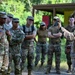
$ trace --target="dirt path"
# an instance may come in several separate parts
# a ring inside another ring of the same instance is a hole
[[[66,73],[66,70],[65,69],[61,69],[61,74],[56,74],[55,70],[53,69],[55,68],[52,68],[51,73],[47,74],[45,74],[46,68],[47,67],[38,67],[40,68],[37,67],[33,69],[35,70],[32,71],[32,75],[73,75],[70,73]],[[27,69],[25,69],[22,74],[23,75],[27,75]],[[14,73],[11,73],[11,75],[14,75]]]
[[[32,75],[73,75],[71,73],[61,72],[61,74],[57,74],[54,72],[49,73],[51,74],[44,74],[44,72],[32,72]],[[23,72],[22,75],[27,75],[27,72]],[[12,72],[11,75],[14,75]]]

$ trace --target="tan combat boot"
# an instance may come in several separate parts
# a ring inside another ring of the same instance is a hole
[[[28,75],[31,75],[31,70],[28,70]]]

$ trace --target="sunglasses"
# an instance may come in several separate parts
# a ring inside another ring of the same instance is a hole
[[[32,21],[34,20],[30,19],[28,20]]]
[[[13,22],[16,23],[20,23],[17,21]]]
[[[42,25],[40,26],[44,26],[46,25]]]
[[[1,18],[4,19],[8,19],[6,18]]]

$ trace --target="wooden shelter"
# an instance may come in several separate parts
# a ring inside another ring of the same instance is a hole
[[[35,16],[35,10],[44,11],[51,12],[53,17],[57,14],[61,14],[64,15],[64,20],[65,24],[67,24],[66,20],[68,19],[68,15],[69,17],[73,12],[75,9],[75,3],[67,3],[63,4],[43,4],[37,5],[33,5],[33,10],[32,15]]]

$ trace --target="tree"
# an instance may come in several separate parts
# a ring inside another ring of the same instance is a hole
[[[14,17],[16,17],[20,19],[23,19],[25,17],[23,16],[24,14],[23,15],[25,8],[24,7],[24,3],[23,3],[20,1],[16,2],[18,1],[12,0],[8,0],[6,1],[2,1],[2,5],[1,3],[0,8],[1,11],[6,11],[4,12],[10,13],[14,15]],[[24,20],[21,20],[21,25],[23,21]]]

